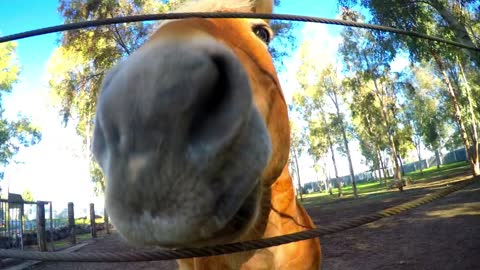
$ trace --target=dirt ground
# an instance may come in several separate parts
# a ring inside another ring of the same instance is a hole
[[[322,270],[343,269],[433,269],[480,269],[480,182],[476,182],[468,187],[428,204],[401,214],[387,218],[346,231],[326,236],[321,239],[323,258]],[[389,194],[374,194],[358,199],[345,199],[307,209],[318,226],[326,225],[357,216],[372,213],[422,196],[442,187],[450,182],[464,179],[465,175],[411,187],[402,193],[393,191]],[[129,269],[176,269],[176,263],[172,261],[164,262],[118,263],[44,263],[37,265],[32,269],[110,269],[114,270]],[[132,249],[122,242],[117,235],[111,235],[83,248],[78,252],[128,251]],[[379,196],[374,201],[371,196]]]

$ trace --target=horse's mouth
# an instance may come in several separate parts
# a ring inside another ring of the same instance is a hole
[[[125,204],[125,197],[120,201],[107,200],[107,206],[109,206],[112,222],[127,241],[136,246],[156,246],[168,248],[188,248],[230,243],[242,240],[256,220],[260,209],[261,187],[261,182],[257,180],[248,188],[241,190],[240,186],[232,187],[226,192],[216,196],[217,204],[211,208],[202,208],[197,205],[203,205],[206,199],[199,195],[195,196],[187,195],[182,196],[195,200],[189,202],[185,201],[184,205],[178,205],[179,202],[163,200],[162,204],[156,204],[155,208],[145,208],[147,202],[153,199],[143,194],[144,199],[133,204]]]
[[[209,246],[214,245],[230,243],[240,240],[247,230],[253,225],[255,218],[259,212],[258,202],[260,195],[260,184],[258,183],[254,189],[246,196],[244,201],[237,211],[223,227],[212,233],[210,233],[210,237],[194,240],[179,244],[180,243],[162,245],[163,247],[172,248],[185,248]],[[198,229],[200,232],[203,228],[199,227]]]

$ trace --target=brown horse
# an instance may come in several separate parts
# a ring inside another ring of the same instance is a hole
[[[267,46],[273,35],[267,21],[255,19],[196,19],[169,20],[162,25],[140,49],[113,68],[105,78],[98,102],[93,148],[94,154],[106,176],[106,204],[113,223],[127,241],[138,246],[195,247],[277,236],[313,228],[311,219],[296,199],[287,163],[289,152],[289,125],[286,104]],[[321,255],[318,238],[255,251],[219,256],[179,260],[180,269],[319,269]],[[207,11],[272,12],[272,1],[218,0],[206,0],[185,5],[179,11]]]

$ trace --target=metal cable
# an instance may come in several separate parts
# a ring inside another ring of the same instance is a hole
[[[480,48],[470,46],[457,42],[412,31],[405,30],[379,25],[369,24],[357,22],[308,16],[304,16],[285,14],[248,13],[227,13],[205,12],[190,12],[186,13],[173,13],[151,14],[127,16],[79,22],[60,25],[38,29],[0,37],[0,43],[10,41],[46,34],[58,32],[113,24],[160,20],[195,18],[252,18],[282,20],[308,22],[355,27],[406,35],[446,44],[475,51],[480,52]]]
[[[383,218],[392,216],[422,205],[443,197],[477,181],[480,177],[473,177],[425,196],[372,214],[358,217],[342,222],[314,229],[280,236],[269,238],[207,247],[166,250],[138,251],[130,252],[92,252],[70,253],[48,252],[38,252],[0,249],[0,257],[5,257],[43,261],[61,261],[84,262],[130,262],[181,259],[187,258],[220,255],[265,248],[318,237],[339,232],[366,224]]]

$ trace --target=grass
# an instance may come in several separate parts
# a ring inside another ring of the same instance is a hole
[[[75,224],[78,225],[90,225],[90,218],[76,218],[75,220]],[[58,218],[56,219],[52,219],[53,223],[56,224],[63,224],[66,226],[68,226],[68,219],[66,218]],[[103,223],[104,223],[104,218],[102,217],[100,218],[96,218],[95,221],[96,224]],[[47,224],[47,228],[48,227],[50,223],[49,219],[46,220]]]
[[[69,238],[68,238],[57,241],[54,241],[54,244],[55,250],[59,250],[67,248],[71,246],[71,243]],[[76,242],[79,243],[91,239],[91,234],[89,233],[86,233],[82,234],[76,235]],[[50,246],[48,242],[47,246]]]
[[[458,162],[441,165],[439,169],[437,166],[430,167],[425,169],[421,172],[419,170],[405,174],[406,177],[410,177],[416,182],[421,182],[435,177],[453,174],[461,172],[466,171],[470,168],[469,162],[461,161],[463,162]]]
[[[457,162],[441,165],[439,169],[435,166],[424,169],[422,172],[418,171],[408,173],[404,176],[411,178],[415,184],[418,183],[426,182],[435,177],[452,175],[461,172],[468,171],[470,165],[466,162]],[[392,190],[387,189],[383,182],[376,181],[372,182],[367,182],[357,183],[357,191],[359,196],[362,197],[369,195],[376,194],[371,198],[382,198],[388,195]],[[328,192],[317,192],[303,195],[303,200],[302,204],[308,206],[312,206],[331,203],[338,200],[337,193],[338,195],[338,189],[334,188],[332,197]],[[343,196],[342,199],[353,198],[353,190],[351,185],[342,187]],[[392,177],[386,180],[391,181]]]

